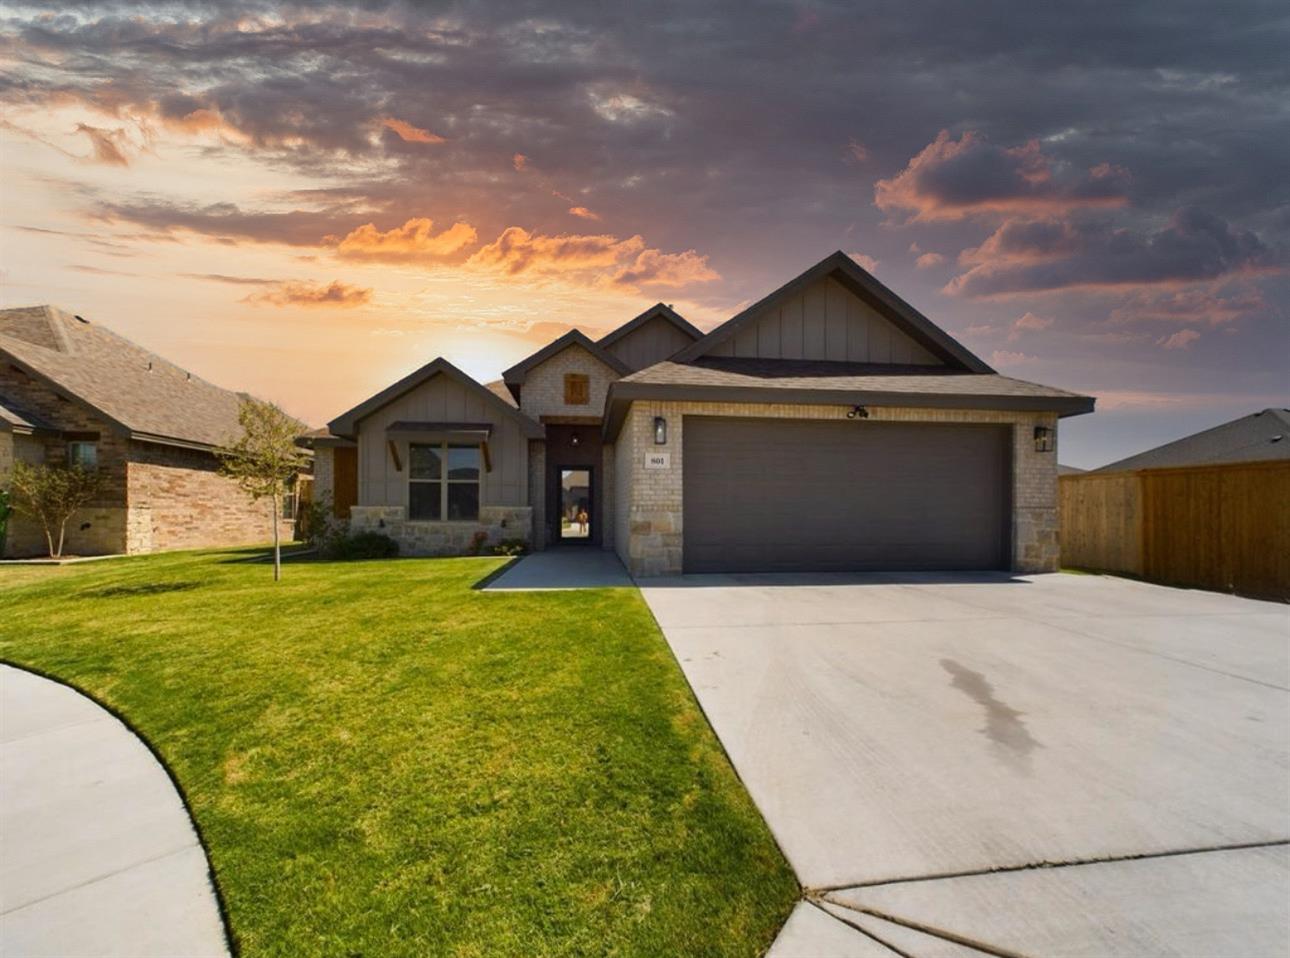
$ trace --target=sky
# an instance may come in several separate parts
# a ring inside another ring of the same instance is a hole
[[[61,2],[52,7],[5,2],[0,19],[0,307],[51,302],[107,326],[215,383],[268,398],[317,426],[440,354],[485,381],[572,326],[601,335],[661,300],[707,330],[839,248],[1004,374],[1098,396],[1097,413],[1063,421],[1061,462],[1090,468],[1261,408],[1290,405],[1290,7],[1274,2],[920,2],[394,3]]]

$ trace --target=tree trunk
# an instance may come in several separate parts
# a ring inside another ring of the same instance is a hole
[[[281,575],[280,540],[278,514],[279,516],[279,495],[276,490],[272,496],[274,562],[274,581],[280,581]]]
[[[47,541],[48,551],[51,558],[56,557],[52,532],[52,527],[47,523],[44,524],[44,529]]]
[[[59,534],[58,538],[57,553],[53,556],[59,559],[62,555],[65,538],[65,528],[67,519],[63,519],[59,526]]]

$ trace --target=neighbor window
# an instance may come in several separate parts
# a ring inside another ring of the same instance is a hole
[[[565,374],[564,381],[565,405],[585,405],[590,403],[590,389],[589,376],[582,374]]]
[[[68,443],[67,456],[68,465],[90,471],[97,469],[97,443],[88,441],[74,441]]]
[[[409,448],[409,518],[415,520],[474,520],[478,518],[480,501],[481,451],[478,445],[448,443],[422,444],[412,443]]]

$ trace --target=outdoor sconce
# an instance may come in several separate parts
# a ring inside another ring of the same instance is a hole
[[[667,423],[665,417],[654,417],[654,443],[658,445],[666,444],[667,440]]]
[[[1036,452],[1052,452],[1053,430],[1045,426],[1036,426],[1033,433],[1034,441],[1034,447]]]
[[[576,431],[570,434],[569,442],[572,447],[576,447],[579,446],[581,440],[579,435]]]

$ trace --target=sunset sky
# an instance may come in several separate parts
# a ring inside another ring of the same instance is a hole
[[[573,325],[601,335],[660,299],[706,330],[834,250],[842,248],[1003,373],[1097,395],[1099,412],[1064,425],[1061,461],[1087,468],[1269,405],[1290,405],[1290,19],[1284,2],[1062,4],[1007,2],[426,4],[86,3],[0,7],[0,306],[53,303],[107,326],[222,386],[251,391],[318,425],[439,354],[486,380]]]

